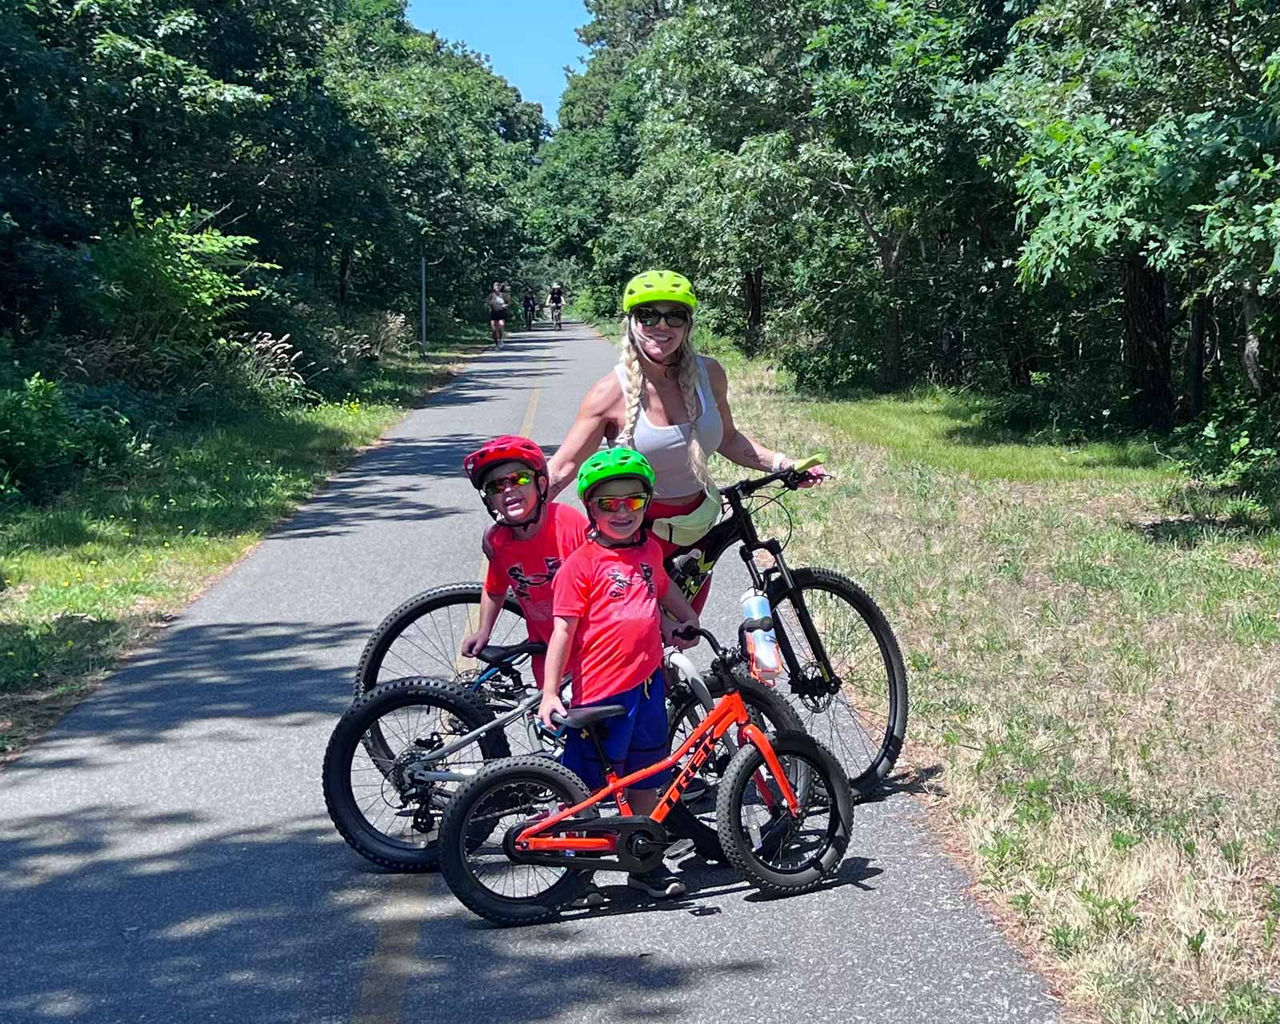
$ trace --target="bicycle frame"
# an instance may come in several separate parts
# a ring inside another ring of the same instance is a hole
[[[782,546],[776,539],[761,540],[743,498],[771,482],[784,478],[788,471],[782,471],[754,481],[748,481],[723,489],[722,495],[731,513],[714,526],[699,543],[678,549],[665,562],[670,578],[680,587],[686,598],[692,601],[726,550],[737,544],[755,589],[767,594],[770,580],[776,576],[782,582],[782,589],[771,602],[772,607],[789,599],[797,613],[799,624],[809,649],[816,657],[824,682],[830,684],[835,677],[827,654],[784,557]],[[775,618],[775,635],[791,680],[803,679],[803,670],[787,632]],[[762,571],[756,563],[754,553],[762,549],[771,555],[775,565]]]
[[[625,789],[644,779],[674,767],[688,756],[688,760],[659,800],[654,812],[639,819],[661,825],[715,749],[718,741],[735,725],[741,727],[744,738],[760,750],[792,816],[798,817],[801,810],[798,798],[767,736],[751,721],[745,704],[736,690],[719,699],[715,707],[678,749],[662,761],[620,778],[610,765],[607,769],[605,785],[585,800],[524,828],[515,838],[512,848],[518,861],[519,855],[578,854],[617,855],[620,834],[593,836],[550,836],[546,834],[586,809],[612,798],[622,814],[619,818],[590,819],[591,827],[624,829],[637,821],[626,798]],[[599,863],[585,857],[565,866],[600,867]],[[586,822],[571,821],[568,830],[581,831]]]

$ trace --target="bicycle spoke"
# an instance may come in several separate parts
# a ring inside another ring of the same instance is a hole
[[[801,569],[804,579],[799,595],[778,602],[774,610],[775,628],[789,643],[800,673],[782,688],[799,714],[806,730],[834,753],[851,779],[860,784],[874,778],[878,768],[883,771],[886,759],[897,754],[890,744],[898,694],[905,694],[905,683],[893,677],[894,669],[879,641],[876,629],[856,602],[868,600],[853,585],[830,573]],[[806,618],[819,642],[815,645],[805,630]],[[905,716],[904,706],[897,712]]]

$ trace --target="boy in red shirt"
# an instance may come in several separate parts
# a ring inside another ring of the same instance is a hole
[[[554,625],[548,649],[539,718],[550,726],[553,714],[565,714],[556,683],[567,667],[573,679],[572,705],[622,704],[628,713],[604,721],[594,728],[606,756],[619,775],[626,775],[663,760],[670,753],[663,666],[663,629],[678,647],[693,646],[671,636],[674,631],[698,622],[697,613],[665,574],[660,544],[642,529],[644,513],[653,493],[654,473],[645,457],[633,449],[618,447],[595,453],[580,466],[577,489],[592,521],[586,543],[568,557],[554,581]],[[569,732],[562,761],[593,790],[604,784],[603,767],[594,744],[580,731]],[[681,881],[660,868],[641,874],[629,874],[628,884],[660,898],[685,892]],[[648,777],[626,791],[635,814],[648,814],[656,807],[659,790],[669,782],[669,771]],[[660,609],[676,621],[665,628]]]
[[[489,561],[480,607],[478,628],[463,640],[460,653],[471,658],[488,643],[508,589],[512,589],[525,617],[529,640],[548,643],[552,632],[552,581],[568,555],[584,542],[588,525],[585,517],[575,508],[547,500],[548,481],[546,460],[540,447],[528,438],[507,434],[490,441],[464,459],[464,467],[473,485],[481,491],[485,507],[496,523],[486,531],[482,546]],[[543,683],[543,656],[532,657],[533,674],[539,684]],[[562,675],[553,676],[557,684]]]

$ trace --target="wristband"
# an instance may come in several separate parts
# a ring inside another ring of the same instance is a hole
[[[786,457],[782,452],[775,452],[771,471],[776,473],[782,469],[782,463]]]

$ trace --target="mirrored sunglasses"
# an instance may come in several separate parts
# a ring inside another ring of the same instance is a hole
[[[635,495],[633,496],[611,497],[600,497],[591,499],[594,506],[602,512],[611,513],[623,510],[631,512],[641,511],[650,500],[645,496]]]
[[[533,474],[529,472],[519,472],[487,480],[482,486],[482,490],[485,495],[492,496],[499,494],[509,487],[521,487],[526,486],[533,482]]]
[[[646,327],[655,327],[660,321],[664,321],[668,327],[677,328],[685,326],[689,321],[689,313],[685,310],[672,310],[664,313],[649,307],[641,307],[634,310],[632,314],[639,323]]]

